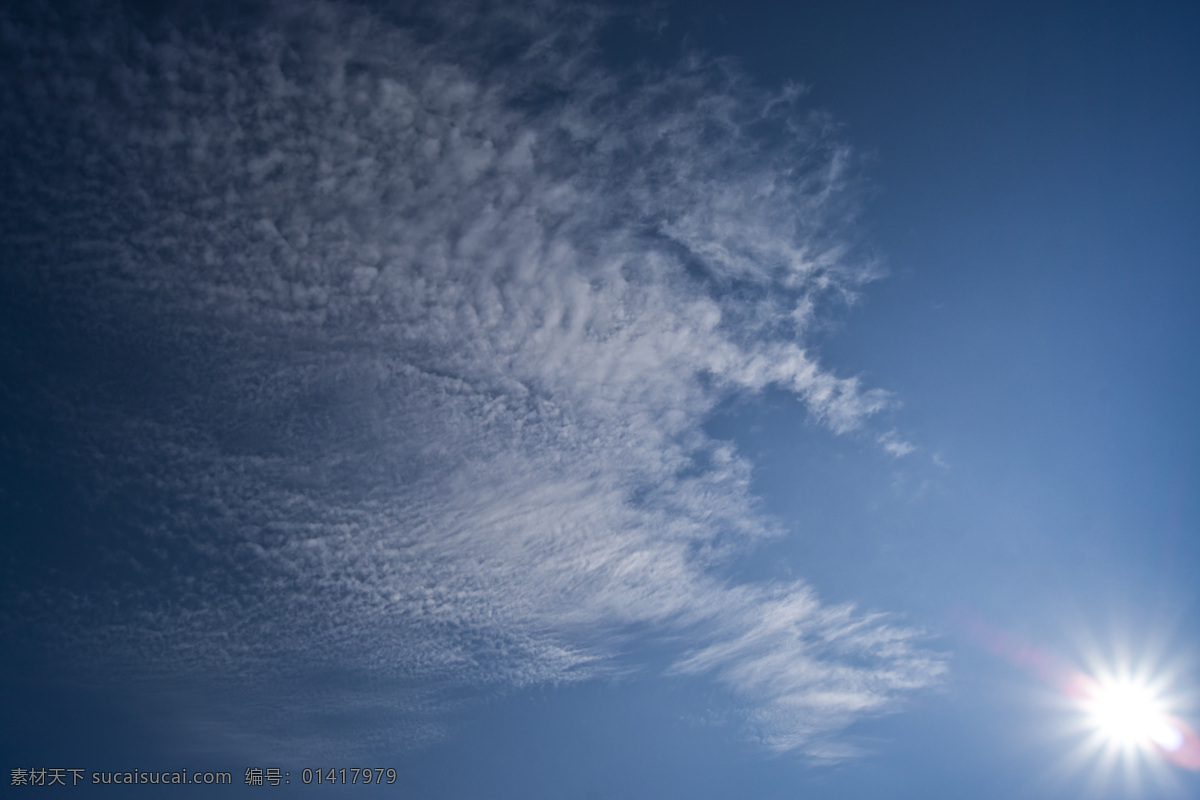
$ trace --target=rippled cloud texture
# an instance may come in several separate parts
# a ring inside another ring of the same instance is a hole
[[[246,736],[315,741],[335,751],[364,738],[416,743],[435,732],[443,704],[470,693],[566,682],[628,668],[631,631],[677,648],[667,673],[720,683],[744,710],[747,728],[770,749],[831,753],[828,737],[858,716],[890,710],[902,693],[933,682],[943,667],[914,644],[917,634],[879,617],[823,604],[804,583],[736,584],[721,575],[728,560],[777,532],[748,491],[749,463],[701,427],[720,399],[775,386],[797,394],[816,422],[839,434],[861,428],[890,398],[822,368],[803,342],[815,315],[877,274],[872,260],[854,245],[854,163],[827,117],[804,110],[797,91],[763,92],[728,65],[698,57],[658,71],[604,68],[592,43],[605,15],[583,6],[453,7],[394,15],[342,5],[292,5],[235,20],[145,20],[115,13],[11,16],[2,23],[11,81],[4,87],[5,237],[16,266],[4,280],[38,316],[41,343],[9,346],[5,359],[35,387],[5,401],[58,426],[56,453],[35,455],[83,487],[103,568],[24,594],[14,614],[65,619],[77,657],[151,677],[203,676],[244,687],[242,710],[211,708],[215,723]],[[343,742],[330,735],[331,713],[359,716]]]

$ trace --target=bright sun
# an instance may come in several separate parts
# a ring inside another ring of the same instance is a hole
[[[1161,702],[1148,688],[1130,683],[1097,684],[1088,702],[1088,710],[1095,725],[1110,742],[1127,747],[1145,746],[1152,742],[1168,750],[1176,750],[1182,743],[1182,734],[1170,721]]]

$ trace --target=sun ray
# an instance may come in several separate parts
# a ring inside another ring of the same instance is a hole
[[[1197,695],[1186,690],[1189,671],[1179,657],[1168,662],[1161,647],[1120,647],[1114,652],[1087,647],[1081,664],[1042,649],[990,625],[977,616],[961,614],[959,621],[969,635],[984,648],[1039,679],[1050,691],[1044,696],[1051,707],[1062,714],[1063,725],[1053,736],[1063,735],[1061,759],[1048,771],[1047,779],[1064,787],[1080,777],[1096,792],[1121,782],[1132,797],[1148,786],[1177,787],[1180,777],[1175,768],[1200,772],[1200,737],[1182,717],[1196,708]],[[1140,649],[1141,657],[1131,655]]]

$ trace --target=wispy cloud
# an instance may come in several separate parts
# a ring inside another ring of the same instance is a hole
[[[855,245],[854,161],[827,116],[803,110],[794,91],[763,92],[725,62],[695,56],[666,71],[615,74],[600,67],[589,38],[605,15],[589,7],[534,4],[486,13],[469,3],[407,23],[342,6],[311,4],[247,21],[142,22],[99,11],[72,33],[48,18],[4,21],[3,35],[22,77],[5,89],[5,134],[14,151],[4,235],[26,265],[15,283],[67,307],[57,334],[137,354],[151,388],[103,374],[86,398],[62,389],[70,373],[40,379],[78,424],[77,468],[95,474],[96,508],[136,521],[105,544],[115,564],[104,587],[75,591],[78,641],[152,674],[230,674],[267,695],[326,670],[360,674],[354,700],[329,687],[309,692],[308,709],[350,705],[391,709],[399,720],[431,719],[427,686],[516,686],[577,680],[605,668],[617,637],[634,625],[685,639],[674,673],[713,676],[746,702],[748,718],[771,748],[832,752],[823,736],[935,679],[942,665],[914,649],[916,634],[883,618],[822,604],[804,584],[737,586],[719,577],[723,561],[775,531],[750,494],[746,460],[703,434],[704,417],[727,393],[785,387],[833,432],[853,431],[888,403],[887,394],[826,370],[804,344],[806,325],[823,302],[847,298],[878,269]],[[912,449],[890,432],[878,440],[897,456]]]
[[[907,455],[915,451],[916,447],[912,444],[901,437],[897,431],[891,430],[877,436],[877,442],[884,450],[895,458],[899,458]]]

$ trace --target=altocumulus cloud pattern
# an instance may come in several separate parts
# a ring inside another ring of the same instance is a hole
[[[721,574],[729,560],[778,532],[748,491],[749,463],[701,426],[721,399],[774,387],[796,393],[814,420],[839,433],[860,429],[890,398],[822,368],[804,343],[821,303],[846,300],[879,270],[856,240],[854,160],[827,117],[800,108],[798,90],[761,91],[728,64],[698,56],[664,69],[606,68],[594,43],[607,15],[591,7],[559,4],[441,5],[387,12],[317,2],[249,13],[232,20],[146,19],[109,8],[9,11],[1,30],[12,81],[3,83],[5,285],[25,332],[5,347],[9,405],[57,437],[54,451],[35,453],[33,439],[9,443],[69,482],[88,505],[93,535],[88,562],[45,574],[6,609],[7,621],[54,618],[64,656],[116,674],[241,686],[239,703],[206,705],[207,725],[248,741],[337,749],[384,741],[417,745],[440,732],[442,710],[472,694],[582,680],[616,670],[663,669],[629,656],[630,631],[675,644],[666,672],[723,686],[743,710],[746,730],[770,749],[834,754],[837,731],[861,715],[890,711],[904,693],[934,683],[944,666],[916,643],[920,633],[848,607],[824,605],[803,582],[735,583]],[[333,733],[334,714],[355,715],[355,724]]]

